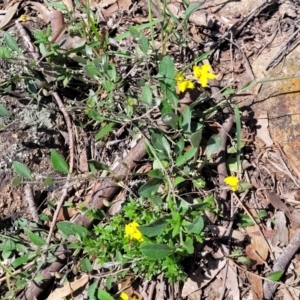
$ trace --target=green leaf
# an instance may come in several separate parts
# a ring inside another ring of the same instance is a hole
[[[28,178],[30,179],[31,177],[31,171],[23,164],[19,162],[15,161],[14,161],[12,165],[14,170],[17,174],[18,175],[21,177]]]
[[[8,239],[7,241],[6,239],[3,249],[3,251],[11,251],[16,249],[16,245],[14,241],[10,239]]]
[[[162,21],[158,19],[151,22],[142,24],[137,26],[131,26],[131,28],[133,28],[137,30],[138,31],[140,31],[149,27],[151,27],[155,25],[156,24],[161,22]],[[118,42],[123,39],[127,38],[132,35],[130,31],[127,31],[119,35],[114,38],[115,41]]]
[[[193,254],[194,250],[193,239],[189,237],[187,237],[186,242],[185,240],[184,246],[188,253],[189,254]]]
[[[168,158],[170,155],[171,150],[170,147],[168,140],[160,133],[153,132],[151,136],[152,146],[159,152],[158,155],[161,159]],[[159,155],[160,154],[162,155]]]
[[[74,224],[71,222],[66,221],[62,221],[57,223],[57,227],[61,232],[67,236],[76,235],[76,234],[83,238],[89,235],[89,231],[84,227],[83,226]]]
[[[51,150],[51,162],[54,169],[62,173],[68,174],[69,172],[69,168],[68,164],[55,150]]]
[[[226,163],[230,172],[239,173],[239,170],[241,170],[241,161],[239,165],[238,166],[237,157],[231,157],[226,160]]]
[[[42,281],[43,281],[44,277],[42,274],[39,274],[35,276],[34,279],[35,282],[38,283]]]
[[[80,267],[83,272],[90,273],[93,269],[92,265],[89,259],[87,258],[83,258],[85,259],[82,259],[80,263]]]
[[[201,129],[198,130],[191,135],[190,138],[191,143],[194,148],[198,148],[201,142],[202,138],[202,133],[204,126],[201,126]]]
[[[172,112],[168,113],[163,114],[161,118],[164,123],[174,129],[177,129],[178,127],[179,116],[176,114]]]
[[[139,40],[139,45],[141,50],[142,50],[146,55],[149,49],[149,43],[147,38],[142,34],[141,33]]]
[[[149,258],[156,260],[162,259],[164,258],[173,252],[173,249],[168,246],[164,244],[156,244],[152,243],[154,244],[150,244],[142,245],[141,244],[140,249],[143,255],[147,256]]]
[[[42,238],[36,234],[32,232],[29,232],[28,236],[32,243],[35,244],[35,245],[40,247],[46,245],[46,241]]]
[[[238,193],[239,191],[239,193],[250,189],[253,187],[250,183],[246,182],[241,182],[239,185]]]
[[[57,8],[61,10],[66,11],[68,10],[66,5],[62,3],[54,2],[48,2],[47,5]]]
[[[90,300],[94,300],[95,298],[95,294],[97,287],[99,283],[96,280],[95,282],[91,284],[88,288],[88,297]]]
[[[112,122],[102,128],[96,135],[95,137],[95,141],[97,141],[101,139],[109,133],[112,132],[115,126],[115,123]]]
[[[176,186],[185,181],[186,179],[183,177],[179,176],[175,178],[173,182],[174,186]]]
[[[18,177],[14,177],[12,180],[12,186],[16,187],[21,184],[21,179]]]
[[[114,276],[112,275],[108,275],[106,279],[106,287],[109,291],[112,287],[112,283],[114,282]]]
[[[275,272],[271,272],[266,278],[272,281],[276,281],[275,282],[279,281],[279,280],[282,276],[284,273],[284,271],[277,271]]]
[[[53,180],[48,174],[46,178],[43,182],[43,186],[47,187],[53,184]]]
[[[4,106],[0,104],[0,116],[3,117],[10,117],[10,113],[9,112]]]
[[[147,85],[145,85],[142,90],[141,99],[143,104],[145,104],[149,107],[152,107],[153,103],[152,91],[151,90],[149,86]]]
[[[251,261],[248,257],[242,256],[238,257],[237,260],[238,262],[244,264],[248,269],[251,265]]]
[[[192,180],[193,184],[196,188],[200,188],[201,189],[205,187],[206,183],[204,179],[200,177],[196,178],[195,178]]]
[[[11,58],[11,56],[9,50],[5,47],[1,47],[0,45],[0,57],[3,58],[7,58],[7,59]]]
[[[158,190],[159,186],[164,182],[161,179],[157,178],[153,178],[149,180],[149,181],[139,188],[138,192],[140,196],[146,198],[150,198],[155,195]]]
[[[183,165],[188,161],[193,158],[196,152],[197,152],[197,148],[191,148],[182,155],[177,157],[176,160],[176,166],[179,167]]]
[[[4,37],[6,44],[10,49],[14,51],[21,52],[16,40],[7,32],[4,35]]]
[[[228,154],[232,154],[237,152],[237,147],[234,145],[235,146],[230,146],[232,147],[228,148],[227,152]],[[243,148],[246,144],[246,142],[245,141],[241,141],[241,148]]]
[[[11,265],[12,265],[13,268],[16,268],[28,262],[29,258],[29,256],[28,255],[24,255],[22,256],[17,258],[13,261]]]
[[[205,2],[205,1],[201,3],[199,2],[193,3],[189,5],[185,12],[183,16],[182,15],[183,20],[188,20],[191,14],[197,9],[201,6],[201,4]]]
[[[187,106],[182,113],[181,118],[180,126],[185,133],[190,133],[191,131],[191,121],[192,117],[191,110],[189,106]]]
[[[88,160],[89,165],[90,169],[101,170],[110,171],[110,169],[108,165],[102,163],[95,160]]]
[[[211,136],[207,143],[206,152],[207,159],[210,159],[213,155],[217,153],[221,145],[221,139],[219,135],[214,135],[212,136]]]
[[[162,218],[155,221],[148,225],[140,226],[138,228],[140,232],[144,235],[148,237],[155,237],[161,235],[167,226],[168,224],[165,219],[166,218]]]
[[[232,88],[229,88],[225,89],[222,93],[221,92],[222,96],[226,96],[229,95],[234,94],[234,90]]]
[[[201,233],[204,227],[204,222],[202,217],[200,216],[198,217],[194,220],[192,224],[191,224],[186,227],[188,232],[190,233],[199,234]]]
[[[160,169],[155,169],[150,171],[149,171],[147,175],[150,177],[155,178],[164,179],[165,177],[163,173]]]
[[[114,300],[114,299],[110,294],[103,290],[102,289],[98,289],[97,294],[98,299],[101,300]]]

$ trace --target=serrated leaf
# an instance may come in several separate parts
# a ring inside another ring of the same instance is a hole
[[[10,117],[10,113],[9,112],[4,106],[0,104],[0,116],[3,117]]]
[[[141,244],[140,249],[143,255],[147,256],[149,258],[156,260],[162,259],[166,257],[173,252],[173,249],[168,246],[164,244],[145,244],[147,245],[142,245]]]
[[[46,241],[42,238],[36,234],[32,232],[29,232],[28,236],[32,243],[35,244],[35,245],[40,247],[46,245]]]
[[[162,218],[155,221],[148,225],[140,226],[138,228],[140,232],[144,235],[148,237],[155,237],[161,235],[167,226],[168,224],[165,219],[166,218]]]
[[[18,175],[21,177],[25,178],[29,178],[30,180],[31,176],[31,171],[23,164],[19,162],[15,161],[14,161],[12,165],[14,170],[17,174]]]
[[[55,150],[51,150],[51,163],[54,169],[60,172],[67,174],[69,173],[69,168],[68,164]]]

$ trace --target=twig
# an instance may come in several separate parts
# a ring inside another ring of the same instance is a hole
[[[57,92],[53,92],[52,95],[56,102],[65,119],[65,120],[67,127],[69,142],[69,173],[67,177],[65,185],[64,185],[61,197],[58,203],[55,211],[53,217],[49,231],[46,243],[45,256],[45,263],[46,261],[50,244],[55,225],[59,214],[59,212],[64,202],[68,192],[70,177],[73,171],[74,161],[74,142],[72,132],[72,126],[70,118],[66,110],[62,101]]]
[[[31,214],[33,220],[37,223],[39,223],[39,217],[37,211],[37,210],[34,199],[31,186],[28,184],[26,184],[24,188],[24,192],[26,201],[27,201],[29,210]]]

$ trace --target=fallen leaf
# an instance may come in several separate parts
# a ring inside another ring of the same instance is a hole
[[[66,297],[70,295],[80,288],[84,286],[89,280],[89,275],[84,273],[83,273],[79,279],[76,279],[72,282],[66,282],[63,286],[56,289],[51,293],[47,299],[48,300],[62,300]]]
[[[132,1],[130,0],[118,0],[118,5],[120,10],[125,11],[129,10],[129,8],[132,3]]]
[[[25,2],[33,6],[34,9],[38,11],[40,15],[42,20],[47,24],[50,22],[50,17],[51,13],[43,4],[36,2],[28,1],[30,2]]]
[[[251,244],[247,245],[246,248],[246,253],[247,257],[256,262],[256,264],[264,264],[264,263],[268,256],[269,248],[269,247],[265,239],[261,236],[260,232],[258,235],[258,231],[257,226],[250,226],[246,228],[246,230],[251,239]]]
[[[12,6],[7,9],[6,12],[5,16],[1,19],[0,24],[0,29],[7,25],[11,20],[14,16],[17,10],[19,5],[20,5],[20,2],[15,3],[13,6]]]
[[[257,117],[256,132],[257,130],[256,137],[257,137],[261,140],[264,141],[266,147],[269,147],[273,145],[273,141],[270,135],[270,133],[268,129],[269,125],[268,113],[265,111],[264,111],[260,113],[261,114]]]
[[[277,246],[277,245],[284,246],[288,244],[288,230],[286,222],[286,218],[284,212],[280,211],[277,211],[276,213],[275,220],[276,228],[276,232],[271,241],[272,243],[272,245]]]
[[[257,276],[256,276],[252,274],[248,274],[248,278],[251,285],[252,294],[253,300],[259,300],[263,299],[263,290],[262,279]]]

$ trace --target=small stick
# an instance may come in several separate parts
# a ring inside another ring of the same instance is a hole
[[[70,176],[73,171],[74,161],[74,143],[72,131],[72,126],[70,118],[66,110],[62,101],[57,92],[53,92],[52,95],[56,102],[65,119],[67,127],[68,134],[69,140],[69,157],[70,155],[69,164],[69,172],[65,185],[64,185],[62,194],[55,211],[53,217],[49,231],[46,243],[46,248],[44,254],[45,261],[46,261],[49,247],[56,222],[61,208],[64,202],[68,192],[69,184],[70,180]]]
[[[37,210],[34,199],[31,186],[28,184],[26,184],[24,188],[24,192],[26,201],[27,201],[29,210],[31,214],[33,220],[37,223],[39,223],[39,217],[37,211]]]

